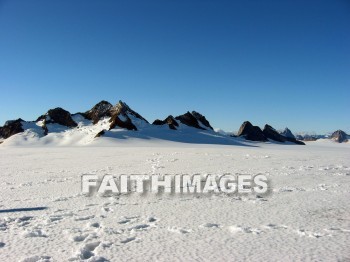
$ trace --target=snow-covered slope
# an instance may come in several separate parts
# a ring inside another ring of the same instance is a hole
[[[348,261],[350,237],[350,148],[348,143],[319,142],[307,142],[308,146],[291,146],[259,143],[260,147],[246,147],[174,143],[165,147],[160,143],[155,143],[151,146],[141,147],[136,143],[126,147],[121,144],[116,147],[76,147],[0,148],[0,261],[189,261]],[[175,195],[135,194],[115,196],[88,196],[81,194],[81,174],[95,174],[101,176],[107,174],[180,174],[265,174],[270,181],[271,193],[266,195]]]

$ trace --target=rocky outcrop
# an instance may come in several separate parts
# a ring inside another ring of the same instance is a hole
[[[24,130],[22,124],[23,120],[20,118],[18,118],[20,119],[7,121],[3,127],[0,127],[0,137],[6,139],[9,137],[18,133],[24,132]]]
[[[172,115],[170,115],[164,120],[160,120],[158,119],[153,122],[152,125],[163,125],[167,124],[168,125],[170,129],[176,130],[179,125],[175,119]]]
[[[112,104],[108,102],[103,100],[97,104],[91,109],[83,114],[85,118],[86,118],[93,121],[93,124],[95,124],[101,119],[104,117],[111,117],[113,105]]]
[[[264,127],[263,132],[266,138],[279,142],[283,142],[287,141],[285,137],[279,134],[274,128],[269,125],[266,124]]]
[[[111,109],[110,129],[117,127],[125,128],[129,130],[137,130],[136,124],[132,122],[136,120],[142,121],[146,123],[150,123],[148,121],[139,114],[131,109],[127,104],[121,101],[119,101],[119,102],[116,106]]]
[[[348,142],[348,136],[345,132],[341,130],[338,130],[332,133],[334,134],[331,135],[331,139],[334,141],[339,143]]]
[[[210,124],[208,120],[201,114],[195,111],[192,111],[192,114],[201,124],[210,129],[213,130],[213,128]]]
[[[97,138],[103,136],[105,134],[105,130],[102,130],[96,134],[94,138]]]
[[[195,117],[189,112],[185,113],[185,114],[175,117],[175,119],[180,121],[181,123],[186,125],[192,127],[199,129],[205,130],[205,128],[201,127],[196,117]]]
[[[262,130],[257,126],[253,126],[249,121],[245,121],[241,126],[237,134],[237,136],[241,136],[245,138],[246,140],[257,141],[267,141],[267,139],[264,134]]]
[[[296,138],[288,137],[284,136],[277,132],[274,128],[269,125],[266,124],[263,130],[263,132],[266,138],[270,139],[275,141],[284,143],[285,142],[290,142],[301,145],[305,145],[304,143],[295,139]],[[289,128],[288,130],[290,131]]]
[[[36,121],[44,121],[44,124],[52,124],[54,123],[69,127],[76,127],[77,125],[77,123],[72,119],[71,114],[67,111],[63,109],[58,107],[59,108],[51,109],[46,113],[46,114],[39,117]]]
[[[290,138],[296,139],[296,138],[292,132],[291,131],[291,130],[286,127],[282,132],[280,132],[281,135],[285,137]]]

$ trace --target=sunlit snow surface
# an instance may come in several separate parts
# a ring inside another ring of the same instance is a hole
[[[93,141],[87,146],[65,147],[37,145],[22,147],[14,147],[8,142],[0,146],[0,261],[74,261],[297,261],[350,261],[350,145],[326,141],[310,142],[303,146],[237,142],[241,145],[196,144],[171,142],[153,138],[137,137],[115,140],[111,134],[102,139]],[[135,194],[110,197],[93,196],[89,197],[82,195],[80,179],[82,174],[225,174],[265,174],[271,182],[271,193],[260,197],[249,195],[230,196],[221,194],[208,196],[200,195],[139,195]],[[83,139],[77,134],[64,136],[69,146],[74,139]],[[47,140],[48,145],[61,140],[57,137],[51,137],[52,141]],[[90,129],[84,128],[80,131],[88,133]],[[79,140],[81,144],[88,141]]]

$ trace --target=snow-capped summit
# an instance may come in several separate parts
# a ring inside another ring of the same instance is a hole
[[[149,124],[149,122],[139,114],[133,110],[125,103],[121,101],[119,101],[119,103],[111,109],[110,129],[114,129],[116,127],[127,128],[125,129],[132,130],[137,130],[142,127],[146,125],[144,124]]]
[[[280,132],[281,135],[285,137],[292,138],[296,139],[294,138],[296,138],[292,132],[291,131],[291,130],[286,127],[282,132]]]

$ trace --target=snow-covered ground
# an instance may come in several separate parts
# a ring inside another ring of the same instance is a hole
[[[8,147],[4,145],[0,147],[0,261],[184,261],[350,261],[350,145],[327,142],[310,142],[305,146],[301,146],[255,143],[237,145],[193,144],[141,139],[135,138],[110,146],[67,147]],[[214,195],[141,195],[135,194],[107,197],[81,195],[81,174],[225,174],[264,174],[270,179],[271,193],[260,197],[251,194],[231,196],[222,194]],[[39,209],[30,211],[20,210],[24,208]]]

